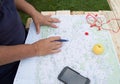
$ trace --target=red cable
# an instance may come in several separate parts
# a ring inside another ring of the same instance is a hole
[[[103,25],[108,24],[113,20],[120,20],[120,19],[116,19],[114,18],[105,22],[103,21],[101,17],[100,18],[97,14],[93,14],[91,13],[90,15],[90,13],[86,15],[86,19],[88,24],[90,24],[90,27],[97,27],[99,31],[100,30],[102,29],[105,30],[113,31],[114,33],[118,33],[120,30],[120,28],[116,31],[112,29],[113,30],[109,29],[106,29],[102,27]]]

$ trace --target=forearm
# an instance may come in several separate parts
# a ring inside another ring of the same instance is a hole
[[[38,12],[33,6],[26,1],[24,0],[15,0],[15,4],[17,8],[17,9],[21,10],[31,16],[31,17],[35,15],[33,14],[36,14],[36,12]]]
[[[0,46],[0,65],[1,65],[13,62],[26,58],[31,57],[36,55],[36,53],[35,49],[32,45],[26,44],[27,45],[23,45],[9,46]]]

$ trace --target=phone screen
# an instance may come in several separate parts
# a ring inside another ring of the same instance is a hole
[[[79,73],[72,69],[68,67],[65,67],[60,74],[59,73],[58,79],[67,84],[89,84],[90,82],[91,81],[87,78],[79,74]]]

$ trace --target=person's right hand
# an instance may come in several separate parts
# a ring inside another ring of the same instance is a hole
[[[44,39],[42,39],[32,44],[33,45],[35,49],[36,55],[43,56],[45,55],[57,53],[61,51],[60,49],[62,46],[62,42],[55,41],[55,40],[59,40],[61,38],[58,36],[54,36],[56,37],[51,37]]]

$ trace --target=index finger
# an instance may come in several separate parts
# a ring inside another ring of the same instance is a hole
[[[47,38],[51,41],[60,40],[62,38],[59,36],[54,36]]]

